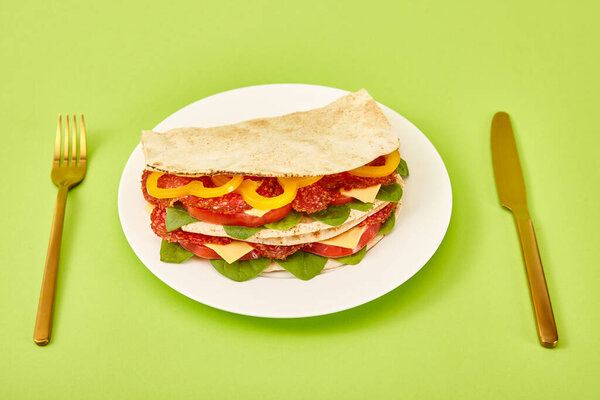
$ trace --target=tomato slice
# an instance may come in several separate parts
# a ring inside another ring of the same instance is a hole
[[[381,223],[368,225],[361,237],[357,245],[354,249],[350,249],[337,246],[318,243],[313,243],[312,246],[302,250],[304,251],[330,258],[342,257],[351,255],[359,251],[371,241],[375,237],[381,226]]]
[[[292,204],[291,203],[280,208],[271,210],[261,217],[250,215],[244,212],[228,214],[219,213],[199,208],[184,205],[184,206],[190,215],[195,218],[207,222],[222,225],[232,225],[250,227],[257,227],[262,225],[280,220],[286,216],[292,210]]]
[[[179,243],[183,248],[195,254],[196,256],[207,259],[223,259],[215,251],[203,245],[188,243]],[[254,250],[241,257],[240,260],[246,260],[252,258],[257,258],[252,254],[256,251]]]
[[[213,250],[203,245],[188,243],[179,243],[183,248],[189,251],[202,258],[209,259],[220,259],[221,257]]]
[[[354,198],[349,196],[341,195],[343,194],[339,194],[327,205],[339,205],[346,204],[354,200]]]

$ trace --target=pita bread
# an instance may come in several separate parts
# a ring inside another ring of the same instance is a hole
[[[309,243],[324,240],[338,235],[348,230],[362,222],[369,216],[384,208],[389,203],[378,200],[376,200],[371,210],[365,212],[357,210],[352,210],[347,220],[342,224],[335,227],[313,219],[305,215],[302,221],[294,227],[286,231],[281,230],[267,229],[261,230],[252,236],[243,241],[271,245],[283,245],[281,246]],[[183,226],[181,229],[188,232],[198,233],[211,236],[229,237],[221,225],[199,221]]]
[[[173,129],[163,133],[143,131],[141,140],[147,169],[172,174],[188,176],[223,174],[236,174],[275,177],[286,177],[327,175],[346,171],[362,166],[378,157],[398,149],[399,141],[389,122],[377,104],[365,89],[349,94],[321,108],[276,117],[255,119],[231,125],[207,128],[189,127]]]

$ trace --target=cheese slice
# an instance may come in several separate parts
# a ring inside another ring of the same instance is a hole
[[[355,198],[365,203],[373,203],[379,190],[381,186],[380,184],[364,188],[356,188],[346,191],[342,189],[340,191],[341,194],[347,196]]]
[[[228,244],[205,244],[203,245],[213,250],[220,256],[228,263],[230,264],[234,262],[254,249],[254,248],[245,242],[238,241],[234,241]]]
[[[262,217],[263,216],[267,213],[271,211],[270,209],[264,210],[260,210],[255,208],[251,208],[253,209],[243,211],[247,214],[258,217]]]
[[[318,242],[318,243],[352,249],[356,248],[359,242],[361,237],[366,229],[366,225],[355,227],[339,235],[329,239],[322,241]]]
[[[156,206],[150,203],[146,203],[144,210],[149,214],[151,214],[155,207]]]

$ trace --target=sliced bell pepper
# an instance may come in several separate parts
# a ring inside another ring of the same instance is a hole
[[[213,197],[219,197],[235,191],[241,195],[248,204],[257,209],[263,210],[267,210],[280,208],[292,202],[296,196],[298,189],[302,187],[308,186],[320,180],[323,176],[291,178],[277,178],[284,191],[282,194],[272,197],[264,197],[256,192],[261,183],[260,181],[254,181],[250,179],[243,179],[243,175],[217,175],[211,176],[211,180],[218,186],[214,188],[206,188],[200,181],[194,181],[180,187],[174,188],[158,188],[158,180],[164,173],[154,172],[148,177],[146,185],[150,195],[157,198],[173,198],[182,197],[189,195],[206,198]]]
[[[348,171],[350,174],[361,177],[381,177],[386,176],[392,173],[396,169],[400,162],[400,154],[397,150],[384,156],[385,158],[385,164],[381,166],[364,166]]]
[[[158,188],[158,179],[164,174],[159,172],[153,172],[147,179],[146,185],[149,195],[158,198],[174,198],[183,197],[188,195],[192,195],[197,197],[208,198],[220,197],[232,192],[238,188],[243,181],[243,176],[239,175],[234,175],[229,179],[219,186],[214,188],[208,188],[204,187],[203,183],[199,181],[193,181],[183,186],[175,188]]]

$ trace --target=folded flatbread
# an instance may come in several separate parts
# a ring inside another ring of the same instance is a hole
[[[142,143],[147,169],[172,174],[190,176],[222,174],[235,174],[275,177],[316,176],[333,174],[357,168],[384,154],[392,152],[399,148],[399,141],[385,115],[365,89],[345,96],[322,108],[275,117],[254,119],[230,125],[209,128],[189,127],[173,129],[163,133],[143,130]]]

